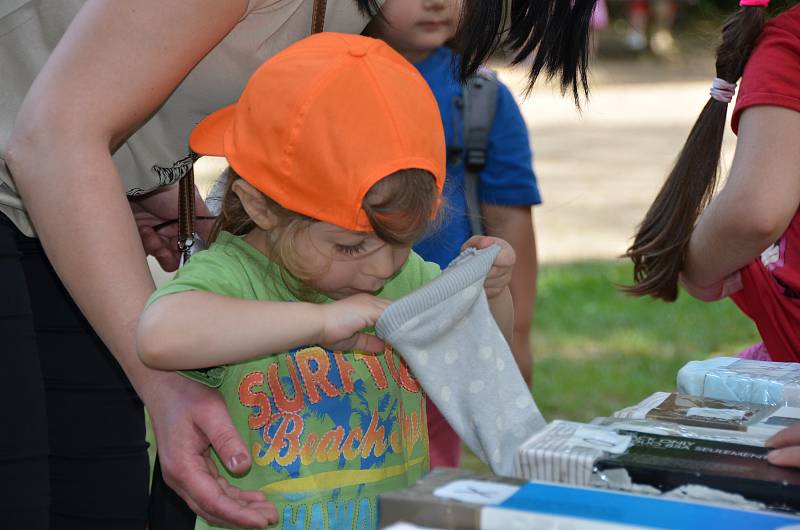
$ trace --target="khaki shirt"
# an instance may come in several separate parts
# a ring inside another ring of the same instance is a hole
[[[251,73],[269,57],[310,33],[313,0],[250,0],[245,14],[233,29],[186,77],[151,119],[140,128],[113,156],[129,196],[141,195],[159,187],[175,183],[186,173],[189,163],[188,137],[193,127],[210,112],[236,101]],[[32,236],[34,232],[4,161],[10,133],[20,105],[35,77],[85,0],[1,0],[0,5],[0,143],[0,211],[11,219],[23,233]],[[360,13],[354,0],[328,0],[324,30],[360,34],[369,19]]]

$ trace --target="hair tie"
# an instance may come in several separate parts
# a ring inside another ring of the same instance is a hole
[[[732,83],[720,78],[715,78],[712,82],[712,87],[710,90],[710,96],[714,99],[723,103],[728,104],[734,97],[736,89],[736,83]]]
[[[767,7],[769,4],[769,0],[740,0],[739,5],[741,7]]]

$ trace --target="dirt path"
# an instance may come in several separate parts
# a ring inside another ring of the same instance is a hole
[[[707,99],[714,66],[709,55],[700,55],[680,64],[651,61],[639,62],[599,62],[594,70],[591,101],[579,115],[571,100],[562,98],[558,92],[545,85],[520,104],[528,125],[534,152],[534,162],[544,203],[534,211],[540,260],[545,263],[590,259],[612,259],[625,250],[636,227],[659,188],[695,119]],[[502,68],[499,75],[517,94],[524,86],[523,72]],[[723,150],[729,162],[733,152],[734,137],[728,130]]]

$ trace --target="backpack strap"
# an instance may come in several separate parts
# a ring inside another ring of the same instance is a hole
[[[463,157],[465,168],[465,178],[464,187],[467,209],[472,235],[480,235],[484,233],[481,218],[478,184],[480,175],[486,164],[489,135],[496,113],[498,85],[498,80],[494,72],[485,67],[480,67],[477,72],[468,78],[462,88],[464,135],[464,150]]]

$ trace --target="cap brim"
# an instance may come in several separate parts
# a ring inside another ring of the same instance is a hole
[[[235,112],[236,104],[233,104],[216,111],[204,118],[192,131],[189,138],[189,144],[192,151],[200,155],[220,156],[224,156],[224,138],[225,134],[233,120]]]

